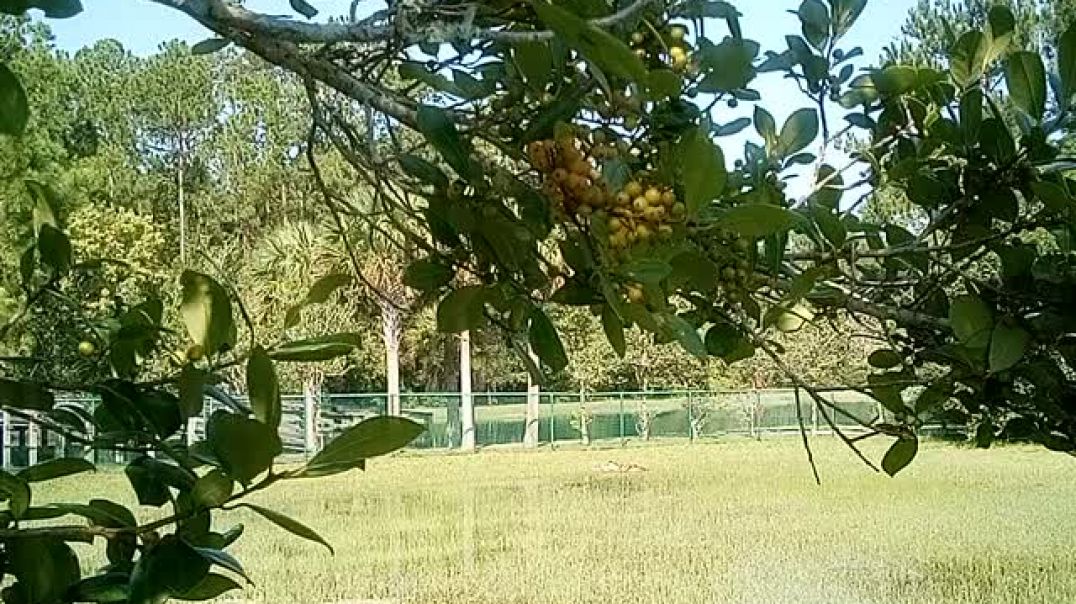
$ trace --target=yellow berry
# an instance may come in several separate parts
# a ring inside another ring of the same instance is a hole
[[[645,300],[645,294],[642,288],[636,285],[629,285],[626,289],[627,296],[629,301],[636,304],[642,304]]]
[[[665,207],[670,208],[676,203],[676,196],[672,190],[665,190],[661,195],[661,202]]]
[[[615,233],[622,230],[624,227],[624,222],[618,217],[614,216],[609,218],[608,223],[608,228],[611,232]]]
[[[654,187],[650,187],[645,193],[645,197],[647,202],[651,205],[656,205],[661,203],[662,196],[660,191]]]
[[[676,202],[671,209],[671,214],[673,218],[678,220],[684,218],[686,215],[686,206],[681,202]]]
[[[634,54],[641,60],[645,60],[647,57],[647,52],[645,49],[639,48],[634,50]]]
[[[648,240],[653,234],[651,230],[647,225],[643,224],[638,224],[635,230],[636,238],[642,241]]]
[[[617,194],[615,200],[617,205],[623,207],[630,206],[632,199],[628,192],[622,191]]]
[[[633,202],[633,206],[636,211],[642,213],[646,211],[650,206],[648,200],[643,196],[638,196]]]
[[[669,225],[665,224],[658,225],[658,234],[662,237],[668,237],[672,236],[673,232],[673,228]]]
[[[86,357],[92,357],[96,352],[96,348],[94,344],[88,340],[84,340],[78,344],[78,352],[81,356]]]
[[[673,26],[670,31],[670,36],[673,41],[680,42],[684,40],[686,36],[687,32],[685,28],[681,26]]]
[[[629,197],[633,199],[638,196],[643,194],[643,188],[641,184],[636,181],[631,181],[625,186],[624,191]]]
[[[631,35],[631,40],[633,44],[638,45],[645,43],[645,35],[641,32],[636,32]]]
[[[673,47],[669,49],[669,55],[674,61],[680,59],[686,58],[686,53],[683,48],[677,47]]]

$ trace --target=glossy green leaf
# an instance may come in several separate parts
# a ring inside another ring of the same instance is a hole
[[[849,31],[861,15],[867,4],[867,0],[831,0],[832,10],[833,32],[836,37],[842,36]]]
[[[169,468],[163,468],[164,463],[155,461],[148,457],[144,456],[129,463],[125,469],[125,473],[141,505],[159,507],[171,502],[172,498],[169,488],[169,481],[164,478]]]
[[[697,358],[705,358],[707,355],[707,349],[702,338],[695,327],[682,317],[672,314],[664,316],[664,323],[671,331],[684,350]]]
[[[201,415],[204,405],[204,390],[208,376],[207,372],[188,363],[181,370],[177,384],[179,395],[179,407],[181,415],[184,420]]]
[[[918,440],[915,438],[900,438],[890,446],[882,460],[882,468],[890,477],[894,476],[909,465],[915,457],[918,451]]]
[[[513,56],[515,63],[528,86],[533,90],[543,91],[553,75],[553,55],[549,43],[541,41],[530,41],[521,43],[515,46]]]
[[[485,322],[484,308],[486,297],[486,289],[481,286],[468,286],[451,291],[438,305],[436,316],[439,331],[447,333],[459,333],[481,327]]]
[[[361,335],[353,333],[341,333],[284,343],[269,351],[269,357],[273,360],[287,362],[318,362],[327,361],[350,354],[358,348],[361,342]]]
[[[1060,83],[1060,95],[1059,104],[1063,107],[1071,107],[1073,96],[1076,92],[1076,22],[1065,31],[1058,42],[1057,49],[1058,56],[1057,61]]]
[[[29,483],[42,482],[85,472],[91,472],[96,470],[95,466],[87,460],[79,458],[55,458],[24,469],[18,472],[17,477]]]
[[[756,76],[754,60],[758,53],[757,44],[741,39],[727,38],[717,45],[703,45],[696,54],[701,69],[705,74],[698,86],[699,93],[726,93],[746,88]]]
[[[184,601],[204,601],[218,598],[231,591],[241,589],[241,585],[229,577],[213,573],[209,573],[198,585],[184,593],[172,595],[173,599]]]
[[[243,503],[241,506],[250,509],[280,527],[297,536],[320,544],[326,547],[330,553],[334,553],[332,546],[313,530],[299,522],[280,513],[256,505]]]
[[[987,66],[1006,53],[1011,44],[1016,25],[1015,16],[1009,7],[1001,4],[993,4],[988,11],[987,18],[986,38],[988,42],[988,48],[984,61]]]
[[[25,130],[29,117],[29,110],[27,97],[24,89],[19,79],[9,68],[6,63],[0,63],[0,134],[15,136],[21,135]]]
[[[677,148],[677,154],[683,173],[684,201],[688,209],[688,214],[694,216],[724,192],[727,179],[727,174],[724,157],[720,147],[714,144],[705,129],[699,127],[684,134]]]
[[[818,137],[819,123],[817,111],[813,109],[800,109],[792,114],[784,124],[778,138],[777,153],[780,157],[785,157],[799,152],[807,147]]]
[[[276,456],[282,454],[282,443],[275,429],[261,422],[238,415],[224,412],[213,413],[207,427],[207,439],[214,454],[220,461],[223,469],[229,476],[245,485],[270,468]]]
[[[1023,51],[1010,54],[1006,61],[1005,74],[1008,91],[1013,102],[1033,119],[1037,121],[1041,120],[1045,112],[1047,89],[1046,70],[1040,55],[1036,53]]]
[[[406,418],[387,416],[381,416],[365,420],[346,430],[326,445],[304,468],[303,475],[319,475],[340,472],[359,467],[368,459],[390,453],[405,446],[419,436],[425,430],[422,426]]]
[[[679,97],[682,91],[683,79],[680,75],[668,69],[659,69],[650,72],[647,82],[650,97],[655,100],[663,100],[667,98],[674,99]]]
[[[263,347],[257,346],[252,351],[246,367],[246,380],[250,404],[256,418],[275,430],[280,425],[282,413],[280,387],[273,361]]]
[[[896,351],[890,350],[876,350],[866,359],[871,366],[880,369],[892,369],[895,367],[899,367],[904,364],[904,360]]]
[[[550,29],[558,34],[558,38],[580,53],[585,59],[610,75],[641,83],[646,82],[647,70],[643,63],[624,42],[617,37],[567,10],[543,0],[535,0],[532,5],[540,20]]]
[[[435,258],[426,258],[414,262],[407,267],[404,276],[404,283],[409,287],[425,292],[434,291],[448,285],[455,276],[454,268]]]
[[[41,411],[48,411],[52,409],[55,403],[54,395],[42,385],[37,383],[18,381],[0,378],[0,405],[11,407],[17,409]]]
[[[977,82],[983,74],[988,50],[988,41],[982,32],[970,31],[960,37],[951,54],[950,63],[950,70],[953,78],[960,87],[965,88]]]
[[[707,351],[711,355],[721,359],[728,363],[732,363],[752,357],[755,352],[754,347],[744,333],[731,324],[725,323],[717,323],[707,331],[704,341]]]
[[[803,0],[797,12],[800,20],[804,37],[817,49],[822,49],[828,40],[831,27],[830,16],[827,6],[820,0]]]
[[[64,601],[63,597],[69,588],[77,583],[81,577],[80,565],[74,551],[65,543],[59,539],[51,537],[28,537],[13,540],[5,544],[7,566],[6,571],[16,578],[21,587],[26,602],[43,604]]]
[[[115,603],[127,602],[128,596],[129,575],[124,572],[110,572],[105,574],[87,578],[79,582],[71,588],[72,600],[78,602]]]
[[[214,508],[224,504],[232,496],[234,489],[234,481],[218,469],[215,469],[197,479],[192,490],[191,495],[196,503],[207,508]]]
[[[623,322],[612,307],[607,304],[603,306],[601,319],[604,333],[613,349],[620,358],[623,358],[626,353],[626,342]]]
[[[989,356],[989,367],[991,372],[998,372],[1011,368],[1022,360],[1031,341],[1031,336],[1027,331],[1019,327],[1000,322],[994,328],[991,338]]]
[[[754,122],[756,130],[766,143],[767,149],[772,150],[777,146],[778,140],[776,122],[773,116],[765,109],[760,106],[756,105],[754,113]]]
[[[646,284],[658,284],[672,274],[672,268],[670,264],[657,258],[647,257],[643,257],[629,262],[620,267],[620,272],[631,279]]]
[[[175,595],[186,593],[200,585],[209,573],[210,563],[192,547],[173,535],[167,535],[156,545],[143,554],[138,560],[132,572],[129,587],[129,604],[158,604]]]
[[[235,573],[248,581],[248,583],[253,583],[249,576],[239,561],[233,556],[225,551],[212,548],[202,547],[195,547],[196,551],[212,564],[228,570]]]
[[[32,498],[31,490],[27,481],[4,470],[0,470],[0,493],[8,503],[8,509],[14,519],[21,519],[30,507]]]
[[[954,333],[961,342],[970,348],[986,348],[989,344],[994,326],[993,312],[981,299],[972,295],[964,295],[956,298],[951,302],[949,319]]]
[[[50,225],[42,225],[38,237],[37,245],[42,264],[50,269],[53,275],[60,276],[66,275],[69,271],[72,263],[72,248],[70,240],[66,234]]]
[[[462,137],[455,124],[444,109],[426,105],[422,105],[417,112],[417,125],[419,130],[462,179],[469,180],[475,176],[476,170],[471,157],[473,150],[469,142]]]
[[[790,211],[778,206],[767,204],[745,204],[731,209],[720,215],[716,221],[717,225],[727,231],[734,232],[749,238],[761,238],[787,231],[796,221],[796,216]]]
[[[221,50],[230,45],[230,41],[223,38],[211,38],[200,41],[191,47],[191,55],[202,55],[211,54]]]
[[[318,14],[318,10],[305,0],[289,0],[289,3],[293,10],[300,14],[310,20]]]
[[[181,313],[184,323],[192,341],[203,346],[207,355],[234,347],[237,337],[231,301],[227,291],[218,283],[207,275],[188,270],[183,273],[180,280],[182,291]]]
[[[532,312],[530,326],[528,332],[528,340],[537,357],[553,372],[560,372],[568,366],[568,357],[555,326],[543,310],[537,308]]]

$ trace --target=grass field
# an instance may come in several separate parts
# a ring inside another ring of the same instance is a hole
[[[375,600],[424,603],[682,603],[723,602],[868,603],[1075,602],[1076,588],[1076,460],[1033,448],[1011,447],[982,452],[929,443],[911,468],[893,481],[871,473],[828,437],[814,440],[824,485],[815,486],[798,440],[786,439],[605,450],[501,451],[469,455],[406,455],[371,463],[368,472],[281,485],[256,501],[302,519],[336,545],[336,556],[239,511],[219,521],[221,528],[243,521],[248,531],[234,550],[257,584],[238,597],[261,602],[327,602]],[[42,496],[82,499],[85,477],[58,482]],[[595,467],[610,460],[644,465],[645,473],[599,473]],[[128,494],[121,473],[105,474],[117,493]]]

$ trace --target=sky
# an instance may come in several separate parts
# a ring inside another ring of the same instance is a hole
[[[65,50],[75,51],[100,39],[115,38],[134,53],[144,55],[153,53],[162,42],[178,38],[193,44],[211,36],[210,32],[181,13],[146,0],[91,0],[84,3],[85,11],[72,19],[51,21],[57,44]],[[883,48],[899,35],[901,25],[916,0],[869,0],[863,15],[843,41],[845,50],[861,45],[865,56],[856,62],[857,67],[864,67],[877,60]],[[742,28],[745,36],[758,41],[763,50],[786,50],[785,35],[799,32],[799,19],[788,11],[798,8],[799,0],[732,0],[742,14]],[[775,117],[779,127],[788,115],[800,108],[809,106],[809,101],[778,74],[768,74],[759,77],[752,85],[761,93],[764,105]],[[290,15],[302,19],[291,10],[287,0],[248,0],[244,4],[248,9],[269,14]],[[347,14],[350,0],[309,0],[321,12],[315,19],[320,20]],[[751,128],[739,135],[720,140],[727,156],[740,156],[744,141],[758,137]],[[714,118],[717,123],[727,123],[739,117],[750,117],[753,110],[750,104],[745,103],[735,110],[723,110]],[[384,7],[382,0],[359,0],[359,14],[364,15]],[[810,188],[810,180],[801,178],[791,181],[789,193],[795,196]],[[836,108],[832,122],[836,130],[844,125]],[[830,158],[838,163],[843,160],[838,156]]]

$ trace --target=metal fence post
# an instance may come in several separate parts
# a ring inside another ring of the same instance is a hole
[[[693,443],[695,439],[694,426],[693,400],[690,389],[687,394],[687,416],[688,424],[689,442]]]
[[[309,385],[305,383],[304,388],[303,426],[304,424],[304,451],[307,457],[313,456],[317,451],[317,443],[316,406],[317,402]]]
[[[5,469],[11,467],[10,450],[10,432],[11,416],[6,410],[2,415],[3,424],[0,428],[0,440],[2,440],[2,446],[0,446],[0,464]]]
[[[40,440],[41,433],[37,425],[33,422],[29,422],[27,427],[28,447],[28,466],[33,466],[38,464]]]
[[[622,391],[618,393],[619,411],[619,427],[621,444],[623,447],[626,443],[625,425],[624,408],[624,393]]]
[[[556,395],[551,393],[550,395],[550,447],[555,449],[555,439],[556,441],[555,430],[556,420],[555,409]]]

